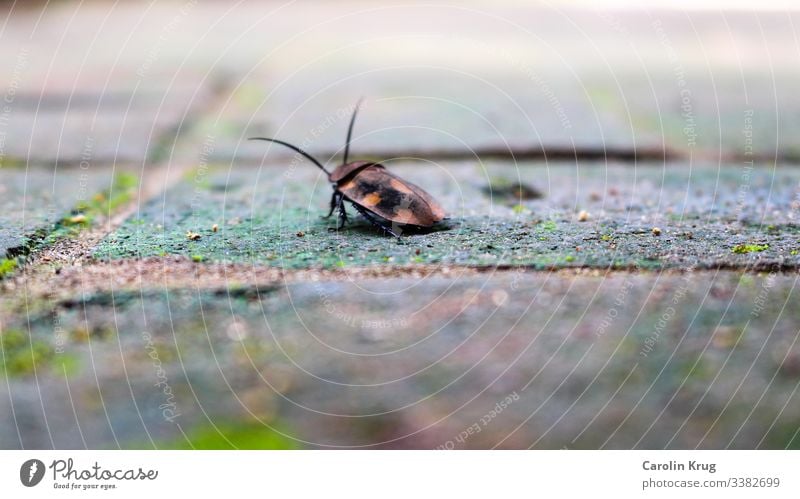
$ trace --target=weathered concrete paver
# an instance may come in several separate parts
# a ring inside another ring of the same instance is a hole
[[[53,304],[52,311],[30,317],[30,337],[25,321],[6,323],[3,336],[8,380],[1,384],[0,409],[11,418],[0,430],[2,448],[187,446],[179,432],[195,435],[238,427],[259,436],[276,435],[269,427],[285,433],[274,445],[322,446],[572,448],[782,448],[799,446],[800,344],[795,275],[745,275],[726,271],[705,273],[576,275],[516,272],[483,275],[308,283],[269,287],[101,293]]]
[[[161,141],[174,136],[176,128],[189,125],[184,122],[192,106],[207,101],[211,96],[196,85],[179,84],[171,88],[168,81],[161,86],[152,87],[152,82],[144,82],[145,89],[131,88],[129,83],[94,93],[82,94],[76,93],[40,95],[33,93],[17,97],[14,111],[6,138],[6,154],[11,158],[27,158],[37,162],[59,162],[76,165],[83,161],[118,162],[127,163],[140,161],[159,152],[158,148],[164,146]]]
[[[744,79],[734,70],[689,71],[678,80],[662,70],[652,73],[643,69],[622,67],[610,74],[594,73],[573,79],[568,73],[547,76],[543,91],[523,73],[498,70],[488,74],[459,72],[448,68],[393,68],[338,78],[336,70],[327,68],[295,78],[309,83],[288,82],[276,89],[272,72],[260,78],[254,76],[241,84],[218,121],[205,132],[218,137],[214,156],[225,162],[234,158],[251,160],[260,158],[263,149],[244,140],[252,136],[275,136],[301,145],[311,151],[327,155],[342,150],[350,107],[362,93],[368,97],[355,129],[354,150],[372,154],[411,155],[421,152],[468,155],[485,151],[507,153],[544,150],[552,153],[575,150],[613,154],[620,150],[658,151],[712,157],[746,155],[768,158],[797,157],[798,150],[792,139],[798,131],[793,115],[792,89],[800,83],[795,75],[781,72],[774,77],[749,75]]]
[[[208,98],[207,92],[193,93],[192,84],[227,73],[234,89],[230,99],[208,119],[200,136],[215,136],[217,159],[258,158],[262,150],[242,140],[254,134],[278,134],[289,141],[308,141],[311,150],[328,153],[340,148],[345,124],[328,120],[363,94],[370,105],[358,127],[358,144],[363,152],[441,151],[460,152],[481,148],[675,149],[681,152],[723,156],[751,151],[764,157],[796,156],[797,75],[791,70],[796,62],[794,12],[732,12],[641,10],[607,12],[501,3],[478,9],[460,4],[366,6],[359,2],[305,5],[163,3],[142,9],[134,5],[101,6],[74,4],[49,5],[43,10],[16,10],[4,33],[0,55],[9,62],[7,88],[17,88],[8,126],[8,157],[76,158],[82,153],[88,136],[94,136],[98,154],[138,160],[152,138],[180,122],[184,109]]]
[[[557,150],[652,149],[713,156],[750,153],[765,157],[797,156],[794,89],[800,81],[791,70],[794,14],[687,12],[567,12],[499,6],[491,13],[444,5],[419,8],[399,6],[380,10],[337,5],[337,15],[320,13],[291,36],[281,37],[258,30],[235,47],[240,58],[253,49],[249,42],[273,49],[252,58],[252,71],[243,76],[232,97],[207,132],[217,137],[216,158],[260,158],[261,149],[242,140],[249,136],[266,134],[301,143],[314,152],[329,154],[342,147],[346,118],[339,115],[361,95],[369,99],[356,129],[359,150],[402,155],[410,151],[466,153],[472,150],[543,149]],[[262,22],[287,29],[293,21],[291,10],[266,15]],[[768,25],[769,36],[757,36]]]
[[[745,268],[796,267],[800,264],[797,193],[800,174],[791,168],[768,169],[762,166],[748,170],[708,165],[687,169],[679,165],[636,167],[582,162],[575,166],[522,163],[517,166],[506,163],[418,163],[414,165],[390,162],[389,168],[430,191],[449,212],[450,218],[428,234],[411,234],[399,241],[383,236],[350,208],[351,223],[340,233],[332,233],[335,219],[324,220],[330,193],[327,183],[311,165],[292,163],[282,167],[251,168],[236,166],[196,170],[180,185],[141,207],[137,214],[103,240],[93,253],[96,258],[109,259],[180,255],[203,261],[248,262],[288,268],[307,268],[413,264],[500,266],[528,265],[535,267],[715,268],[721,265]],[[520,198],[519,182],[526,186],[523,195],[531,199]]]
[[[11,19],[0,34],[5,73],[0,83],[3,102],[0,118],[0,164],[22,164],[37,167],[54,163],[76,165],[82,162],[115,163],[135,163],[154,158],[170,147],[178,129],[189,127],[193,118],[191,111],[213,98],[213,88],[220,78],[219,73],[182,64],[167,56],[170,20],[179,10],[175,5],[160,7],[146,23],[147,9],[133,8],[116,9],[112,6],[89,6],[67,3],[26,9],[13,4],[0,7],[3,19]]]
[[[305,85],[289,82],[276,89],[272,72],[262,77],[254,76],[242,83],[216,123],[205,132],[218,137],[214,157],[224,162],[234,158],[251,161],[263,157],[263,147],[245,141],[246,137],[259,136],[279,137],[324,156],[342,151],[352,107],[361,94],[366,100],[354,130],[353,151],[402,157],[425,153],[470,155],[489,150],[510,155],[516,152],[542,149],[605,148],[630,148],[633,142],[621,119],[608,121],[613,116],[597,117],[589,100],[582,96],[581,82],[567,80],[548,83],[560,89],[556,108],[550,101],[554,96],[540,91],[526,78],[511,72],[487,75],[469,73],[442,67],[395,67],[352,76],[337,76],[337,69],[327,67],[302,76]]]
[[[83,204],[91,203],[94,196],[112,187],[112,169],[88,166],[84,169],[79,167],[48,171],[44,169],[5,168],[0,173],[0,253],[0,257],[5,257],[8,251],[25,245],[27,240],[38,232],[40,237],[49,233],[57,222],[70,215],[72,210]]]

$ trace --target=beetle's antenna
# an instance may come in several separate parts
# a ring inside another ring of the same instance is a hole
[[[302,155],[311,161],[327,174],[330,176],[330,172],[317,160],[308,153],[304,151],[298,147],[286,142],[277,139],[260,137],[252,137],[247,140],[259,140],[271,142],[279,144],[287,147]]]
[[[354,123],[360,106],[364,99],[362,96],[357,102],[355,106],[349,125],[347,135],[345,148],[344,153],[343,164],[347,164],[349,154],[349,150]]]

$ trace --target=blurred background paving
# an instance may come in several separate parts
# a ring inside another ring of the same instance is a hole
[[[194,124],[193,107],[206,105],[218,86],[231,85],[217,108],[202,119],[203,131],[215,139],[214,157],[225,160],[262,156],[262,145],[242,143],[244,137],[268,132],[307,145],[313,152],[332,152],[342,147],[344,124],[339,114],[363,95],[369,99],[357,130],[358,151],[403,154],[409,151],[463,153],[473,149],[666,149],[712,155],[749,152],[767,156],[796,156],[797,117],[800,107],[792,92],[798,87],[796,12],[641,9],[594,10],[557,2],[548,5],[517,2],[366,5],[362,2],[237,3],[180,1],[112,4],[96,2],[60,2],[43,9],[21,6],[5,13],[1,53],[6,65],[7,89],[15,88],[12,114],[15,126],[7,128],[6,157],[68,160],[80,156],[88,136],[93,136],[95,158],[141,159],[151,152],[165,131]],[[752,144],[744,140],[744,131],[752,132]]]
[[[3,337],[10,380],[0,406],[11,422],[1,427],[2,447],[142,447],[189,446],[193,434],[220,430],[221,435],[245,430],[259,440],[280,431],[290,436],[277,439],[285,446],[331,446],[436,447],[452,440],[455,447],[639,448],[772,448],[797,445],[797,380],[800,370],[796,276],[756,276],[727,271],[656,276],[622,272],[595,276],[521,272],[484,275],[304,283],[286,286],[209,290],[114,291],[54,305],[50,311],[29,316],[30,324],[9,324]],[[481,431],[458,443],[457,436],[475,424]],[[27,352],[31,348],[36,354],[35,373]],[[508,397],[513,399],[498,412],[494,406]]]
[[[645,9],[637,5],[604,10],[579,2],[440,2],[435,5],[347,2],[73,2],[0,4],[0,362],[1,448],[299,447],[506,448],[797,448],[800,362],[795,286],[800,258],[800,174],[797,13],[778,10]],[[433,230],[396,240],[382,236],[349,208],[351,222],[340,232],[325,218],[331,188],[317,169],[278,146],[244,139],[272,135],[297,144],[331,165],[340,159],[349,115],[359,96],[367,97],[353,133],[352,156],[382,161],[393,171],[432,192],[450,217]],[[159,279],[172,267],[182,280]]]

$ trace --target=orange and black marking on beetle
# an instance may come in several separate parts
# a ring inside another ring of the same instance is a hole
[[[338,209],[338,219],[337,230],[342,228],[347,220],[344,202],[350,202],[355,209],[371,223],[388,234],[399,237],[404,231],[426,229],[445,218],[445,213],[441,206],[423,189],[393,174],[380,164],[366,161],[356,161],[348,163],[349,149],[354,124],[361,101],[355,107],[348,128],[342,164],[330,172],[316,159],[298,147],[275,138],[255,137],[248,140],[261,140],[275,143],[285,146],[306,157],[326,173],[333,189],[328,218]]]

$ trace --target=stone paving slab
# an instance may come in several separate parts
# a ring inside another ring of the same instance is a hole
[[[81,112],[51,113],[44,123],[24,106],[24,101],[52,100],[52,95],[116,96],[139,84],[138,91],[169,96],[179,113],[157,113],[137,98],[126,121],[99,117],[94,129],[102,153],[140,160],[154,126],[153,138],[178,121],[192,91],[171,92],[165,89],[174,78],[179,89],[222,72],[232,81],[230,98],[198,135],[198,146],[208,134],[215,137],[214,157],[258,159],[262,150],[241,141],[252,134],[276,134],[299,143],[309,139],[309,149],[329,154],[340,148],[345,125],[327,121],[364,94],[373,104],[358,126],[361,152],[462,152],[471,148],[610,148],[669,149],[709,155],[746,154],[796,158],[797,104],[792,91],[797,87],[795,40],[796,13],[679,11],[634,9],[609,12],[503,2],[474,7],[456,3],[365,6],[362,2],[274,5],[249,2],[232,5],[174,1],[151,6],[59,3],[43,9],[19,10],[1,35],[0,54],[8,63],[5,89],[18,95],[8,128],[10,153],[21,158],[29,151],[46,159],[75,159],[82,151],[93,115]],[[62,142],[47,140],[63,133]]]
[[[383,236],[350,208],[351,222],[342,232],[332,232],[334,221],[321,218],[327,211],[329,187],[310,165],[303,164],[259,168],[227,167],[197,169],[175,188],[141,206],[136,214],[103,240],[92,253],[99,259],[135,258],[180,255],[200,261],[244,262],[288,268],[337,268],[370,265],[440,265],[566,267],[686,268],[727,266],[745,268],[795,268],[799,265],[800,234],[797,217],[797,195],[800,173],[791,168],[750,168],[668,165],[663,168],[581,163],[575,166],[522,163],[517,166],[506,163],[389,163],[389,168],[426,189],[443,204],[450,218],[428,233],[407,235],[400,240]],[[520,199],[520,185],[524,185],[523,193],[528,199]]]
[[[796,448],[800,443],[800,399],[797,394],[800,365],[796,276],[715,272],[676,274],[550,274],[519,271],[465,276],[317,282],[255,288],[225,287],[214,290],[146,290],[88,295],[53,304],[51,312],[5,323],[3,335],[7,382],[0,383],[0,409],[11,418],[0,429],[1,448],[83,448],[188,446],[179,433],[207,436],[237,428],[282,447],[351,446],[490,448]],[[231,446],[220,436],[211,446]]]
[[[139,83],[133,86],[129,80],[118,82],[116,86],[93,93],[81,93],[81,89],[74,89],[70,92],[60,93],[48,89],[46,94],[29,93],[16,96],[13,109],[6,125],[4,149],[8,161],[26,159],[35,163],[51,163],[57,161],[74,164],[96,161],[138,162],[155,155],[165,139],[174,139],[176,130],[181,127],[188,128],[191,124],[193,106],[201,106],[211,98],[209,90],[197,85],[198,81],[187,75],[174,87],[167,81],[156,84],[151,80],[140,78],[133,80]]]
[[[60,3],[37,8],[16,8],[6,15],[15,22],[5,24],[0,36],[6,73],[0,83],[4,98],[0,121],[1,159],[5,162],[39,165],[56,162],[77,164],[82,161],[137,162],[152,158],[174,138],[176,129],[189,126],[185,121],[194,119],[190,111],[209,101],[213,94],[212,88],[219,80],[216,72],[185,65],[168,56],[176,46],[170,42],[170,19],[181,10],[178,5],[163,6],[150,13],[149,23],[145,21],[147,9],[136,7],[117,9],[109,5]]]
[[[250,72],[242,75],[233,95],[207,132],[218,137],[217,158],[260,158],[260,149],[242,141],[247,136],[266,134],[303,144],[315,152],[330,154],[341,148],[345,127],[338,115],[361,95],[370,99],[357,128],[359,151],[399,154],[416,151],[462,153],[472,149],[606,149],[674,150],[684,154],[797,156],[794,88],[800,83],[792,70],[793,13],[761,13],[757,16],[738,13],[643,11],[605,13],[578,10],[556,11],[499,4],[489,11],[447,6],[400,6],[362,10],[346,4],[335,13],[316,8],[304,13],[303,22],[295,20],[291,9],[266,17],[264,24],[275,18],[299,29],[294,35],[281,37],[259,30],[233,42],[240,58],[258,45],[274,48],[253,58]],[[758,35],[768,25],[768,35]],[[436,22],[443,15],[449,22]]]
[[[771,77],[720,69],[683,74],[679,80],[662,68],[653,70],[619,69],[610,74],[592,73],[576,78],[568,74],[543,76],[538,85],[514,71],[464,72],[447,68],[388,67],[353,75],[335,69],[305,70],[288,81],[276,82],[273,73],[243,81],[218,121],[204,132],[218,137],[214,156],[222,160],[261,158],[263,149],[243,140],[251,136],[273,136],[301,145],[312,151],[329,155],[342,150],[350,108],[361,94],[369,98],[355,128],[354,150],[369,154],[412,155],[421,151],[462,155],[477,151],[521,152],[530,150],[607,151],[610,156],[617,150],[663,151],[686,155],[779,157],[796,158],[800,151],[793,138],[797,135],[793,90],[800,82],[797,75],[781,71]]]
[[[604,114],[614,116],[626,130],[631,145],[640,147],[650,145],[684,153],[719,156],[738,155],[750,160],[754,157],[796,159],[800,150],[795,140],[797,122],[793,118],[793,90],[800,82],[797,75],[779,68],[773,74],[748,72],[710,66],[703,71],[675,73],[666,73],[663,68],[649,68],[646,72],[634,74],[620,72],[615,79],[587,80],[592,104]],[[614,130],[614,122],[609,122],[603,131]]]
[[[112,187],[113,170],[96,166],[85,169],[77,168],[69,168],[57,170],[10,168],[6,168],[0,171],[0,247],[0,256],[5,257],[9,250],[23,246],[29,237],[38,232],[45,234],[49,233],[57,222],[70,215],[72,210],[82,204],[90,203],[95,195]]]
[[[335,54],[340,46],[348,46],[359,55],[349,62],[354,65],[365,56],[369,63],[387,59],[450,62],[473,68],[500,65],[503,61],[462,52],[464,39],[481,39],[506,47],[512,55],[526,55],[532,61],[572,63],[577,72],[582,64],[598,67],[673,62],[663,59],[668,52],[688,68],[716,65],[731,67],[746,63],[753,68],[777,68],[796,57],[793,41],[793,24],[799,15],[794,11],[686,10],[655,7],[605,10],[557,5],[533,5],[512,0],[466,6],[456,1],[443,1],[436,4],[386,4],[368,5],[356,0],[335,3],[316,1],[275,6],[258,2],[230,4],[165,1],[151,6],[57,3],[44,8],[14,9],[15,21],[4,26],[10,42],[1,49],[12,52],[25,42],[37,47],[56,46],[61,41],[60,55],[66,63],[79,63],[90,53],[101,66],[141,54],[156,46],[162,49],[149,67],[167,67],[182,59],[195,63],[216,48],[215,56],[230,47],[230,58],[236,63],[255,57],[272,59],[290,52],[295,57],[282,59],[284,64],[312,63]],[[386,40],[397,39],[393,52],[373,51],[367,42]],[[437,36],[441,43],[418,45],[413,35]],[[85,31],[87,25],[96,27],[94,32]],[[165,33],[164,41],[153,37]],[[11,6],[2,5],[3,15]]]
[[[252,136],[279,137],[321,154],[342,153],[351,108],[361,95],[367,98],[354,130],[353,150],[361,153],[406,156],[422,152],[441,154],[469,154],[475,151],[497,150],[509,154],[532,149],[629,148],[634,144],[622,115],[598,113],[583,93],[582,83],[563,77],[542,85],[559,89],[557,95],[539,90],[528,80],[510,72],[470,73],[445,67],[394,67],[388,66],[354,76],[332,68],[303,72],[287,82],[276,82],[271,72],[263,78],[252,78],[243,82],[215,124],[206,132],[217,137],[216,158],[227,162],[233,157],[244,160],[263,157],[263,148],[243,141]],[[651,142],[643,144],[643,149],[654,146]]]

